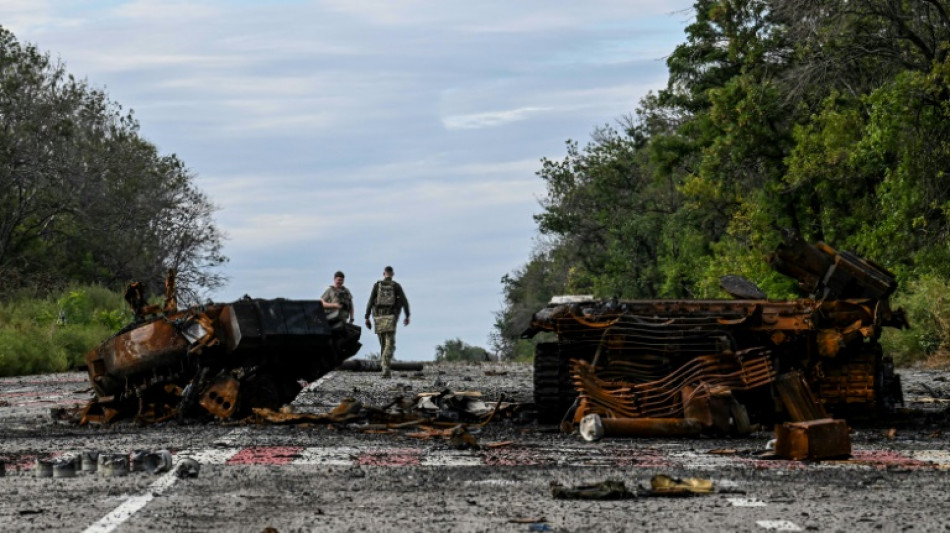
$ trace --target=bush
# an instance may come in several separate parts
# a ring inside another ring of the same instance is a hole
[[[69,365],[65,350],[53,342],[51,336],[42,332],[37,327],[18,330],[14,328],[0,328],[0,376],[6,376],[58,372],[65,371]]]
[[[884,331],[881,340],[885,353],[892,356],[897,365],[904,366],[922,361],[938,353],[950,350],[950,281],[939,276],[927,275],[905,283],[892,299],[892,307],[905,310],[911,329],[899,331],[889,328]]]
[[[534,360],[536,342],[526,339],[520,339],[514,344],[512,352],[507,359],[516,362],[530,362]]]
[[[117,328],[111,328],[98,324],[92,325],[72,325],[58,326],[53,329],[52,338],[53,344],[62,349],[66,357],[67,364],[69,369],[75,369],[85,364],[85,355],[114,333]]]
[[[484,362],[490,360],[488,351],[480,347],[470,345],[457,338],[458,339],[448,340],[444,343],[436,347],[436,354],[435,358],[437,362],[450,362],[454,361],[477,362]]]
[[[97,286],[71,288],[44,298],[25,292],[8,296],[5,302],[0,302],[0,375],[5,376],[59,372],[84,364],[84,355],[132,319],[131,313],[126,308],[122,294]]]

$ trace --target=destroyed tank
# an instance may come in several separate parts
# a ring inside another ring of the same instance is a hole
[[[133,415],[141,421],[154,422],[176,417],[213,416],[222,419],[243,417],[256,407],[275,409],[294,400],[304,384],[327,374],[359,350],[360,327],[328,321],[321,301],[245,298],[228,304],[212,304],[175,311],[174,282],[166,281],[166,304],[162,307],[144,305],[140,285],[132,284],[125,296],[135,311],[137,320],[86,354],[86,364],[95,397],[83,411],[81,423],[106,423],[119,417]]]
[[[588,413],[610,418],[699,419],[705,432],[744,434],[756,423],[769,424],[784,420],[811,420],[828,416],[859,418],[874,417],[902,404],[901,386],[890,358],[884,355],[879,340],[882,327],[907,327],[903,312],[890,310],[888,299],[897,286],[892,273],[849,252],[839,252],[824,243],[795,242],[781,247],[767,259],[776,271],[797,279],[807,298],[769,301],[756,287],[733,276],[722,280],[722,285],[735,299],[705,300],[600,300],[583,296],[555,297],[548,306],[534,314],[531,325],[521,336],[528,339],[543,331],[555,334],[557,341],[537,343],[534,364],[534,398],[540,421],[548,423],[563,422],[569,430]]]

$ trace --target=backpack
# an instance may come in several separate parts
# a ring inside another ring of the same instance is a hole
[[[395,303],[395,283],[391,282],[379,282],[377,286],[376,305],[378,307],[392,307]]]

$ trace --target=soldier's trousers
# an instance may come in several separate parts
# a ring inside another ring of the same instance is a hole
[[[389,331],[391,332],[377,333],[379,339],[381,351],[381,359],[380,357],[382,371],[387,373],[390,369],[391,363],[394,356],[395,346],[395,331]]]

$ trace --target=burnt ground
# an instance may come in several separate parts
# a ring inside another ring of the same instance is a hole
[[[905,369],[901,374],[908,407],[927,411],[926,416],[906,416],[852,431],[853,458],[847,461],[797,462],[763,459],[757,455],[773,435],[766,430],[741,439],[639,440],[612,439],[591,443],[537,424],[526,416],[495,420],[473,433],[482,450],[455,450],[445,440],[412,438],[409,430],[386,434],[366,433],[352,427],[317,425],[167,424],[144,427],[122,422],[105,428],[78,427],[51,415],[56,409],[85,401],[89,396],[85,374],[76,373],[1,379],[0,384],[0,455],[7,473],[0,480],[0,530],[132,531],[312,531],[949,531],[950,519],[950,425],[945,414],[950,404],[950,373]],[[445,390],[481,392],[485,401],[494,402],[503,394],[512,402],[531,402],[531,366],[494,363],[481,365],[428,365],[422,373],[399,373],[389,381],[370,373],[334,372],[308,387],[293,405],[300,412],[327,412],[345,397],[383,406],[397,396]],[[36,459],[85,450],[116,452],[165,449],[172,451],[176,462],[189,455],[203,465],[196,479],[134,472],[125,477],[37,478],[32,469]],[[615,501],[556,500],[551,496],[551,482],[572,486],[605,480],[619,480],[641,497]],[[714,494],[680,498],[646,497],[642,489],[654,474],[712,479]]]

